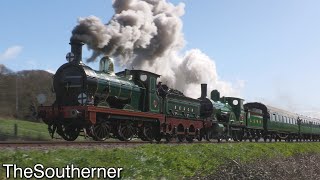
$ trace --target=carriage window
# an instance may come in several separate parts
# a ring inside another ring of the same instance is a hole
[[[276,115],[274,114],[272,114],[272,119],[271,117],[272,121],[276,121]]]
[[[287,117],[284,116],[283,118],[285,123],[287,123]]]

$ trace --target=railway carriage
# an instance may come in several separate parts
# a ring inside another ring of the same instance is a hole
[[[249,139],[251,141],[253,140],[258,141],[264,134],[264,127],[263,114],[262,110],[254,107],[247,107],[245,104],[246,110],[245,108],[246,114],[246,127],[244,130],[244,137],[245,139]]]
[[[313,118],[305,116],[301,116],[299,117],[301,137],[304,140],[314,140],[312,141],[319,140],[320,138],[320,120],[318,119]]]
[[[276,141],[287,140],[285,141],[300,140],[319,140],[319,135],[320,131],[319,120],[307,117],[286,111],[259,103],[255,102],[256,103],[249,103],[245,104],[245,107],[249,112],[255,109],[262,113],[263,121],[263,136],[265,140],[269,139],[269,141],[275,140]],[[247,121],[251,121],[247,117]],[[249,127],[247,124],[247,128],[253,128]],[[262,127],[260,124],[260,129]]]

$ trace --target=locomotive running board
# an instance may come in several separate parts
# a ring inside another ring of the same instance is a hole
[[[96,123],[96,113],[105,113],[110,115],[127,116],[132,117],[147,118],[152,119],[156,119],[160,121],[160,123],[163,123],[165,119],[163,114],[158,114],[146,112],[132,111],[125,110],[119,109],[107,108],[91,106],[86,106],[85,110],[88,112],[89,116],[89,120],[94,124]]]

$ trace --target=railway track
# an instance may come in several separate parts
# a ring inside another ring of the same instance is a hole
[[[0,143],[0,148],[7,148],[26,147],[61,147],[86,146],[90,147],[95,146],[93,147],[100,146],[119,146],[138,145],[147,144],[151,142],[134,141],[122,142],[111,141],[107,142],[91,141],[76,141],[72,142],[64,141],[3,141],[1,142]]]
[[[158,142],[152,141],[154,142],[144,141],[102,141],[104,142],[98,141],[71,141],[73,142],[67,141],[0,141],[0,148],[7,148],[32,147],[36,148],[39,147],[91,147],[95,147],[104,146],[108,147],[108,146],[112,147],[131,146],[141,145],[148,144],[189,144],[210,143],[218,143],[214,141],[207,142],[209,141],[196,141],[192,143],[184,142],[169,142],[169,143],[164,141]]]
[[[0,141],[0,148],[38,148],[45,147],[43,148],[58,147],[126,147],[149,144],[167,144],[172,145],[177,144],[175,145],[182,144],[198,144],[219,143],[240,143],[236,141],[227,141],[229,142],[224,141],[220,142],[214,141],[207,141],[203,140],[205,141],[195,141],[191,143],[187,142],[178,142],[174,141],[170,142],[162,141],[158,142],[154,141],[151,142],[147,141],[70,141],[17,141]],[[243,143],[270,143],[270,142],[262,142],[264,141],[255,142],[243,141]],[[301,141],[304,142],[314,142],[312,141]],[[275,143],[276,142],[272,142],[271,143]]]

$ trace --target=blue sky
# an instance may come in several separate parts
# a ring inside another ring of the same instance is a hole
[[[285,0],[245,1],[231,0],[227,1],[209,0],[196,1],[192,0],[177,1],[173,0],[172,3],[184,2],[186,6],[183,18],[185,39],[187,40],[186,50],[196,48],[200,49],[215,61],[220,79],[231,82],[245,81],[245,85],[242,91],[242,97],[250,101],[256,100],[263,101],[276,106],[291,110],[304,111],[311,111],[320,116],[320,100],[318,90],[320,86],[318,78],[320,74],[319,70],[320,64],[320,1],[314,0],[303,1],[299,0]],[[114,13],[110,1],[100,0],[91,1],[87,0],[58,0],[52,1],[30,0],[26,1],[10,0],[2,0],[0,4],[1,30],[0,37],[0,62],[13,70],[34,69],[55,70],[65,62],[65,55],[70,49],[68,42],[73,28],[77,23],[77,18],[92,15],[98,16],[106,23]]]

